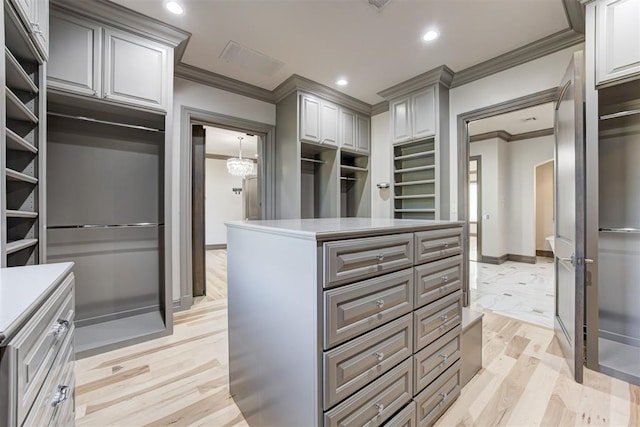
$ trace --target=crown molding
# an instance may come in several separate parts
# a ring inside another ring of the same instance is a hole
[[[543,129],[517,134],[512,135],[509,142],[524,140],[541,137],[554,135],[554,128],[546,128],[548,129]]]
[[[471,135],[469,138],[469,142],[471,143],[489,139],[498,138],[502,139],[506,142],[512,142],[536,138],[540,137],[549,136],[554,134],[554,128],[547,128],[549,129],[544,129],[533,131],[516,134],[511,134],[504,130],[493,131],[475,135]]]
[[[382,101],[382,102],[372,105],[371,112],[371,116],[377,115],[388,111],[389,109],[389,105],[388,101]]]
[[[454,72],[444,64],[438,67],[416,76],[377,93],[380,96],[387,101],[410,93],[421,88],[438,83],[443,85],[448,88],[450,87],[454,79]]]
[[[71,14],[84,16],[93,20],[107,24],[114,27],[130,31],[170,46],[175,47],[186,41],[191,37],[191,33],[134,11],[118,4],[105,0],[51,0],[51,7]]]
[[[363,114],[372,115],[372,105],[345,94],[334,89],[311,80],[296,74],[293,74],[273,90],[273,102],[277,103],[295,91],[302,91],[317,95],[329,101],[334,102]]]
[[[568,28],[491,59],[462,70],[455,73],[451,87],[454,88],[525,63],[559,51],[577,44],[584,42],[584,34],[580,34],[569,28]]]
[[[193,66],[183,63],[178,63],[175,67],[175,77],[184,79],[248,97],[267,102],[273,103],[273,96],[271,91],[234,79]]]
[[[585,9],[583,5],[577,0],[563,0],[562,2],[569,25],[571,29],[580,34],[584,34],[585,30]]]

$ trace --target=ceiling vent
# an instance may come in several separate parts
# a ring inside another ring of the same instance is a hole
[[[228,43],[219,57],[229,63],[237,65],[245,69],[267,76],[272,76],[285,65],[283,62],[251,49],[231,40]]]
[[[392,0],[368,0],[368,3],[373,6],[379,10],[380,10]]]

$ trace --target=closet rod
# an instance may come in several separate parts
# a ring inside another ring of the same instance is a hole
[[[358,181],[358,179],[357,178],[345,177],[340,177],[341,180],[350,181]]]
[[[633,115],[640,114],[640,109],[635,109],[631,110],[628,110],[610,114],[600,116],[600,120],[605,120],[622,117]]]
[[[301,161],[309,162],[314,163],[324,164],[326,162],[324,161],[313,159],[301,157]]]
[[[96,119],[89,117],[79,116],[75,116],[64,114],[51,112],[47,112],[48,115],[52,116],[65,118],[84,121],[96,123],[116,126],[133,129],[162,133],[164,133],[164,130],[143,126],[108,121]]]
[[[71,225],[61,225],[47,226],[46,229],[92,229],[115,228],[132,228],[155,227],[161,227],[165,225],[162,223],[131,223],[129,224],[93,224]]]
[[[622,233],[640,233],[640,229],[636,228],[626,227],[622,227],[624,228],[599,228],[599,231],[603,232]]]

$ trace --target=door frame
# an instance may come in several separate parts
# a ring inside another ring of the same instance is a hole
[[[469,216],[468,207],[468,180],[469,158],[469,133],[468,126],[470,122],[550,102],[554,102],[557,98],[559,87],[552,88],[521,97],[462,113],[457,116],[457,139],[458,159],[457,163],[458,173],[458,186],[457,190],[458,196],[458,220],[464,222],[463,255],[463,305],[468,307],[470,302],[469,289],[469,233],[468,220]]]
[[[477,178],[476,182],[477,188],[477,216],[478,220],[476,226],[477,231],[476,240],[476,262],[481,262],[482,258],[482,189],[482,158],[481,154],[476,156],[469,156],[469,162],[476,160],[477,164],[476,170]],[[467,177],[468,180],[468,174]]]
[[[180,114],[180,138],[179,142],[180,160],[179,233],[180,249],[180,298],[179,302],[174,301],[174,312],[189,309],[193,302],[192,290],[193,286],[192,219],[192,162],[193,148],[191,128],[193,124],[197,124],[259,135],[263,142],[258,148],[258,154],[262,164],[261,172],[262,176],[261,191],[263,196],[262,219],[275,219],[275,126],[268,124],[226,115],[186,106],[182,106]]]

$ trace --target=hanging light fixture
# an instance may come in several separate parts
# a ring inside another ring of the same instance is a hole
[[[246,158],[242,158],[242,143],[243,137],[238,137],[239,141],[239,158],[231,158],[227,160],[227,164],[228,172],[232,175],[236,176],[245,177],[252,172],[253,168],[253,161]]]

